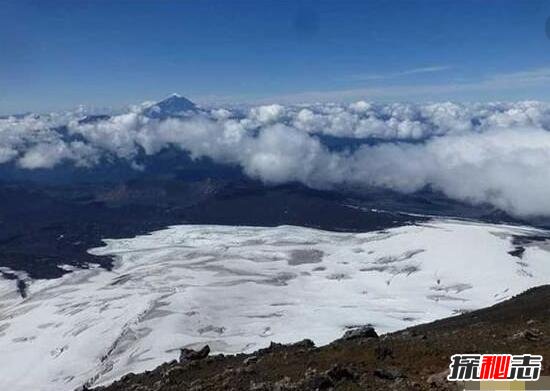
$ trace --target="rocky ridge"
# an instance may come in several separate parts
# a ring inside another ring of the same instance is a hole
[[[550,358],[550,285],[531,289],[511,299],[488,308],[380,336],[369,326],[349,331],[341,338],[326,346],[316,347],[309,339],[287,345],[273,343],[268,347],[249,354],[207,356],[208,348],[203,348],[202,353],[185,351],[184,359],[163,364],[154,370],[139,374],[129,374],[113,384],[94,389],[98,391],[109,391],[252,390],[258,391],[309,390],[457,390],[457,385],[446,380],[450,355],[457,353],[482,353],[539,354]],[[550,375],[550,363],[544,360],[542,375]]]

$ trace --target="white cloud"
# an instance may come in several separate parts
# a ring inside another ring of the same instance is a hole
[[[10,161],[16,157],[18,153],[16,150],[10,147],[0,146],[0,164],[2,164]]]
[[[274,123],[281,119],[285,113],[285,108],[282,106],[277,104],[269,105],[254,107],[250,110],[249,117],[252,121],[256,121],[262,124]]]
[[[445,71],[452,69],[452,67],[445,65],[438,65],[434,66],[429,66],[409,69],[395,72],[391,72],[374,74],[361,74],[353,75],[348,79],[355,80],[383,80],[399,78],[414,75],[434,73]]]
[[[52,168],[64,159],[69,158],[70,156],[70,152],[66,144],[61,142],[53,144],[39,144],[28,149],[18,161],[18,164],[23,168],[31,169],[42,168]]]
[[[354,154],[349,163],[350,183],[376,185],[406,192],[411,192],[429,185],[452,198],[475,203],[488,202],[513,214],[522,216],[542,214],[550,214],[550,171],[546,168],[550,163],[550,132],[540,129],[492,129],[481,134],[471,133],[434,138],[422,144],[385,144],[373,147],[363,147]]]
[[[402,104],[377,104],[359,101],[349,105],[319,104],[296,106],[269,105],[251,108],[243,113],[219,108],[185,119],[174,118],[162,121],[145,117],[137,110],[92,123],[79,123],[80,113],[68,113],[0,119],[0,164],[14,163],[22,169],[51,168],[63,163],[89,167],[114,157],[126,160],[134,167],[144,169],[135,160],[140,151],[152,156],[170,144],[188,152],[194,158],[206,156],[218,162],[239,165],[247,175],[271,183],[298,181],[316,188],[338,188],[342,186],[379,186],[410,193],[429,185],[455,199],[476,203],[488,202],[519,216],[550,214],[550,105],[539,102],[476,104],[465,105],[446,102],[422,105]],[[331,150],[320,141],[319,135],[379,140],[376,145],[338,151]]]

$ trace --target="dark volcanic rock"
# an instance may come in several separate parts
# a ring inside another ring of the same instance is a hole
[[[395,379],[403,377],[401,370],[400,369],[391,367],[393,368],[378,368],[374,370],[374,375],[379,378],[389,380],[395,380]]]
[[[315,346],[314,342],[309,339],[304,339],[304,340],[289,344],[285,344],[277,343],[272,341],[268,347],[258,350],[258,354],[263,355],[268,353],[272,353],[289,347],[296,348],[300,350],[306,350],[313,349]]]
[[[395,358],[394,356],[394,352],[392,347],[385,343],[380,343],[380,344],[376,346],[375,351],[377,359],[382,361],[388,358]]]
[[[303,381],[301,382],[301,386],[306,389],[317,390],[326,390],[334,387],[334,383],[326,373],[320,373],[316,370],[311,368],[306,371]]]
[[[207,357],[210,352],[210,348],[207,344],[203,348],[198,351],[191,349],[186,348],[180,349],[180,353],[179,360],[180,363],[184,363],[190,361],[201,360]]]
[[[345,332],[342,338],[344,340],[349,340],[361,338],[378,338],[378,335],[373,327],[369,326],[363,326],[361,327],[352,329]]]
[[[543,335],[542,335],[541,331],[535,328],[533,328],[529,329],[523,330],[517,333],[512,336],[513,339],[523,339],[523,338],[529,341],[539,341]]]
[[[427,382],[429,385],[435,388],[436,387],[442,388],[447,383],[448,385],[447,378],[448,374],[449,375],[450,371],[447,367],[444,371],[433,374],[428,377]]]
[[[426,219],[382,212],[376,212],[348,207],[355,202],[342,195],[327,191],[316,191],[297,185],[289,185],[270,187],[254,181],[235,179],[216,179],[212,176],[220,171],[219,167],[203,164],[199,167],[187,166],[182,162],[187,169],[173,173],[173,178],[157,178],[154,173],[144,178],[112,183],[90,183],[63,185],[31,184],[4,184],[0,172],[0,266],[16,271],[25,271],[31,279],[58,278],[69,271],[60,265],[69,265],[79,268],[87,267],[91,262],[109,270],[113,263],[112,258],[94,256],[88,253],[89,248],[103,246],[102,239],[131,237],[178,224],[211,224],[265,226],[296,225],[338,231],[373,231],[402,225]],[[19,288],[23,295],[24,289],[22,282]]]
[[[290,344],[294,347],[300,348],[303,349],[311,349],[315,348],[315,345],[313,341],[309,339],[305,339],[292,344]]]
[[[332,368],[325,372],[328,377],[335,382],[338,382],[344,380],[348,380],[355,381],[358,377],[353,371],[346,367],[343,367],[337,364],[332,367]]]

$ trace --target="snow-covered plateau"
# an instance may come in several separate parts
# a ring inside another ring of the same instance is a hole
[[[129,239],[105,240],[106,246],[90,250],[92,254],[114,256],[117,262],[111,271],[96,267],[75,270],[57,279],[28,281],[28,296],[22,299],[15,280],[0,279],[0,390],[72,390],[84,384],[95,385],[110,382],[129,372],[140,372],[177,358],[179,347],[209,344],[214,352],[230,353],[257,350],[273,341],[290,342],[309,337],[318,344],[325,344],[341,336],[346,328],[372,323],[378,332],[388,332],[494,304],[533,286],[550,283],[550,242],[543,239],[550,233],[532,228],[486,224],[452,220],[433,220],[426,223],[367,233],[337,233],[292,226],[270,228],[191,225],[177,226]]]

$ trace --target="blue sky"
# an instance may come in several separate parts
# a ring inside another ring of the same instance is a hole
[[[550,6],[549,1],[322,1],[121,1],[0,1],[0,113],[55,110],[80,105],[118,107],[164,96],[172,92],[178,92],[200,103],[348,101],[362,98],[375,101],[436,101],[443,100],[474,101],[531,99],[550,100],[550,39],[545,32]]]

